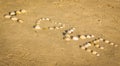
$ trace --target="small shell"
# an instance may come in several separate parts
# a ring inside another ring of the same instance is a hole
[[[99,38],[100,42],[101,41],[105,40],[103,38]]]
[[[52,27],[48,27],[49,30],[54,30],[54,28]]]
[[[56,26],[57,27],[53,27],[56,29],[60,29],[60,28]]]
[[[40,29],[42,28],[38,25],[35,25],[34,28],[36,29]]]
[[[109,40],[105,40],[105,43],[109,43],[110,41]]]
[[[92,54],[96,55],[98,53],[95,51],[93,51]]]
[[[90,49],[85,50],[88,52],[89,52],[93,51]]]
[[[91,46],[91,43],[87,43],[83,46],[85,47],[86,47],[86,48]]]
[[[86,38],[91,38],[91,36],[90,35],[86,35]]]
[[[21,9],[20,12],[22,13],[26,13],[26,10],[25,9]]]
[[[16,14],[21,14],[20,10],[18,10],[17,9]]]
[[[85,35],[81,35],[80,38],[81,39],[86,39],[86,36]]]
[[[115,45],[115,47],[118,47],[118,45]]]
[[[63,39],[67,41],[70,41],[72,39],[68,37],[64,37]]]
[[[96,54],[96,56],[100,56],[100,54]]]
[[[18,18],[17,22],[22,23],[23,23],[23,20],[19,19]]]
[[[9,12],[9,15],[13,16],[16,15],[15,11],[11,11],[13,12]]]
[[[73,40],[77,41],[78,40],[80,39],[76,36],[73,36],[72,39]]]
[[[8,15],[4,15],[5,18],[11,18],[13,16],[6,14]]]
[[[85,50],[86,48],[84,46],[80,46],[80,48]]]
[[[100,49],[104,49],[104,47],[100,47]]]
[[[114,45],[114,43],[110,43],[110,45]]]
[[[18,18],[14,16],[15,17],[11,17],[11,20],[16,21],[18,20]]]

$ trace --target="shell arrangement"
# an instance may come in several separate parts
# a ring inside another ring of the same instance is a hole
[[[37,30],[52,30],[61,29],[65,27],[65,24],[61,24],[63,23],[53,21],[49,18],[41,18],[37,20],[33,26],[34,29]],[[98,52],[88,48],[91,46],[94,46],[95,47],[103,50],[104,48],[104,47],[99,45],[98,43],[101,42],[103,42],[107,44],[111,45],[115,47],[119,46],[118,45],[108,40],[107,40],[99,37],[91,41],[89,41],[81,45],[79,45],[79,49],[80,48],[88,52],[89,52],[94,55],[99,56],[101,55],[98,53]],[[74,40],[72,41],[77,41],[81,39],[81,40],[84,39],[88,39],[96,37],[95,36],[91,34],[90,36],[90,34],[84,35],[79,35],[81,34],[74,36],[72,35],[76,29],[77,28],[72,27],[68,29],[63,32],[62,31],[63,39],[63,40],[67,41]],[[10,12],[9,13],[9,14],[4,15],[5,18],[10,19],[17,22],[22,23],[23,23],[23,20],[20,19],[16,17],[17,15],[21,14],[26,13],[26,10],[24,9],[19,10]],[[48,23],[44,21],[47,21],[52,24],[54,25],[52,26],[42,27],[41,24],[44,23],[48,24]]]
[[[23,20],[20,19],[16,16],[20,14],[26,13],[26,10],[24,9],[19,9],[21,10],[12,11],[7,14],[4,15],[5,18],[10,19],[13,21],[20,22],[18,23],[23,23]]]

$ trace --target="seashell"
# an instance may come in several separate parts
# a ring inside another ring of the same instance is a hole
[[[78,40],[80,39],[76,36],[73,36],[72,39],[73,40],[77,41]]]
[[[96,56],[100,56],[100,54],[96,54]]]
[[[100,49],[104,49],[104,47],[100,47]]]
[[[101,41],[103,41],[105,39],[101,38],[97,38]]]
[[[54,30],[54,28],[52,27],[48,27],[49,30]]]
[[[80,48],[85,50],[86,48],[84,46],[80,46]]]
[[[16,21],[18,20],[18,18],[14,16],[15,17],[11,17],[11,20]]]
[[[11,11],[13,12],[9,12],[9,15],[13,16],[16,15],[15,11]]]
[[[56,26],[56,27],[53,28],[55,29],[60,29],[60,28]]]
[[[64,37],[63,39],[67,41],[70,41],[72,39],[68,37]]]
[[[89,52],[93,51],[90,49],[85,50],[88,52]]]
[[[108,40],[103,41],[106,43],[107,43],[111,42]]]
[[[86,38],[91,38],[91,35],[86,35]]]
[[[22,11],[18,10],[17,9],[16,14],[21,14],[21,12]]]
[[[114,45],[114,43],[110,43],[110,45]]]
[[[86,47],[86,48],[91,46],[91,43],[87,43],[83,46],[85,47]]]
[[[36,29],[40,29],[42,28],[38,25],[35,25],[34,28]]]
[[[95,51],[93,51],[92,54],[96,55],[98,53]]]
[[[21,9],[20,12],[22,13],[26,13],[26,10],[25,9]]]
[[[7,14],[3,16],[6,18],[11,18],[12,16]]]
[[[118,47],[118,45],[115,45],[115,47]]]
[[[86,39],[86,36],[85,35],[81,35],[80,38],[81,39]]]
[[[17,22],[22,23],[23,23],[23,20],[19,19],[18,18]]]

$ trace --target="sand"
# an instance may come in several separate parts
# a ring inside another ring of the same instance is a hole
[[[70,28],[71,27],[76,27],[75,35],[76,34],[91,34],[95,35],[95,38],[102,37],[109,40],[114,43],[120,45],[120,0],[0,0],[0,66],[120,66],[120,47],[114,47],[104,43],[100,43],[101,45],[105,47],[105,49],[101,50],[97,48],[91,47],[91,49],[93,49],[99,52],[100,56],[98,57],[79,48],[79,45],[81,45],[86,42],[92,40],[92,39],[81,40],[77,41],[70,41],[68,42],[62,39],[63,37],[62,32],[66,29]],[[37,32],[35,32],[33,26],[37,20],[42,17],[47,17],[52,19],[52,20],[66,24],[66,27],[62,29],[49,31],[51,30],[40,30]],[[24,23],[21,24],[13,21],[9,19],[5,19],[3,15],[6,14],[11,11],[20,10],[18,9],[23,9],[27,10],[27,13],[23,14],[17,15],[17,17],[24,20]]]

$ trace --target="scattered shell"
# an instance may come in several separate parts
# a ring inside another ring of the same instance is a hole
[[[109,43],[111,41],[105,40],[105,43]]]
[[[48,27],[49,30],[54,30],[54,28],[52,27]]]
[[[96,55],[98,53],[95,51],[93,51],[92,54]]]
[[[3,16],[6,18],[11,18],[12,16],[7,14]]]
[[[25,13],[28,12],[24,9],[21,9],[20,11],[21,13]]]
[[[89,52],[93,51],[90,49],[85,50],[88,52]]]
[[[85,35],[81,35],[80,38],[81,39],[86,39],[86,36]]]
[[[72,39],[68,37],[64,37],[63,39],[67,41],[70,41]]]
[[[73,36],[72,39],[73,40],[77,41],[78,40],[80,39],[76,36]]]
[[[9,12],[9,15],[13,16],[17,14],[16,13],[15,11],[11,11],[13,12]]]
[[[35,25],[34,28],[36,29],[40,29],[42,28],[38,25]]]
[[[18,18],[17,22],[21,23],[25,22],[23,20],[19,19]]]
[[[18,10],[17,9],[16,14],[21,14],[20,10]]]
[[[11,20],[16,21],[18,20],[18,18],[14,16],[15,17],[11,17]]]
[[[80,46],[80,48],[85,50],[86,48],[84,46]]]

